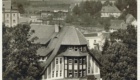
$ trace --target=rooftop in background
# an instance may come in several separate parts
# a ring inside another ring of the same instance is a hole
[[[124,20],[112,20],[110,21],[111,25],[110,28],[112,29],[116,29],[114,30],[119,29],[127,29],[127,25]]]
[[[101,13],[121,13],[121,12],[117,7],[113,5],[114,6],[107,5],[109,6],[103,6],[101,10]]]
[[[54,26],[50,25],[41,25],[31,24],[30,27],[31,25],[31,30],[35,31],[34,34],[32,34],[31,38],[37,37],[38,39],[33,42],[35,43],[45,44],[49,41],[50,37],[53,35],[54,31],[55,33]]]
[[[89,34],[84,34],[85,37],[97,37],[98,35],[98,33],[87,33]]]
[[[132,21],[136,20],[134,16],[131,14],[127,14],[126,17],[126,22],[127,24],[131,24]]]

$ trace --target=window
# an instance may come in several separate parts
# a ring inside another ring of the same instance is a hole
[[[94,44],[96,44],[96,40],[94,40]]]
[[[68,76],[71,77],[72,77],[72,70],[69,70],[69,72]]]
[[[52,77],[54,77],[54,71],[52,71]]]
[[[62,58],[60,58],[60,65],[62,62]]]
[[[69,64],[72,64],[72,59],[67,60],[69,61]]]
[[[58,71],[56,71],[56,77],[58,77]]]
[[[79,73],[79,77],[82,77],[82,70],[80,70]]]
[[[56,64],[58,64],[58,58],[56,58]]]
[[[86,70],[83,70],[83,76],[86,76]]]
[[[87,59],[83,58],[83,64],[86,64],[86,60]]]
[[[62,76],[62,71],[60,71],[60,76]]]
[[[67,64],[67,58],[65,58],[65,64]]]
[[[90,73],[90,67],[88,67],[88,73]]]
[[[77,51],[78,51],[78,47],[74,47],[74,50]]]
[[[13,20],[13,23],[15,23],[15,20]]]
[[[82,59],[80,59],[79,62],[79,64],[82,64]]]
[[[6,23],[9,23],[9,20],[6,20]]]
[[[74,72],[74,77],[78,77],[78,71],[76,69]]]
[[[15,14],[12,15],[15,17]]]
[[[7,17],[9,17],[9,14],[7,14]]]
[[[76,59],[75,58],[74,63],[78,63],[78,60]]]

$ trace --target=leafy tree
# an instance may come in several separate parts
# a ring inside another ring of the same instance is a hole
[[[117,0],[116,4],[115,5],[122,11],[125,9],[127,13],[132,14],[136,19],[137,17],[137,0]]]
[[[136,29],[132,26],[128,26],[127,30],[118,30],[118,31],[111,34],[111,40],[115,40],[118,39],[122,40],[120,42],[116,42],[116,41],[111,43],[108,47],[109,48],[105,48],[102,53],[103,54],[101,58],[101,60],[103,67],[101,69],[101,74],[104,80],[119,80],[117,79],[122,80],[137,80],[137,33]]]
[[[36,54],[36,50],[38,49],[39,45],[37,44],[32,44],[30,40],[29,42],[30,35],[34,33],[32,32],[30,32],[30,26],[28,25],[20,25],[20,24],[15,27],[11,28],[10,28],[3,25],[3,54],[3,80],[37,80],[41,77],[39,75],[41,68],[39,65],[38,60],[38,56]]]

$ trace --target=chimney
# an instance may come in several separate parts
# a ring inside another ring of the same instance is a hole
[[[55,24],[55,32],[59,32],[59,26]]]

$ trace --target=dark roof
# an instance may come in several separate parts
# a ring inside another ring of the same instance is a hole
[[[50,48],[42,47],[37,50],[37,55],[42,56],[46,56],[47,55],[52,51],[53,51],[52,47],[50,50]]]
[[[57,56],[79,56],[77,57],[82,56],[87,56],[88,53],[84,53],[79,51],[69,50],[68,50],[64,52]]]
[[[108,5],[107,6],[103,6],[101,10],[101,13],[121,13],[121,12],[116,6],[112,6]]]
[[[99,35],[96,33],[91,33],[87,34],[84,34],[85,37],[97,37]]]
[[[111,24],[110,28],[113,29],[126,29],[127,27],[127,25],[126,25],[124,20],[111,20],[110,23]]]
[[[87,42],[82,33],[78,31],[75,27],[70,26],[69,29],[68,29],[66,34],[65,34],[61,44],[64,45],[86,45],[87,43]]]

